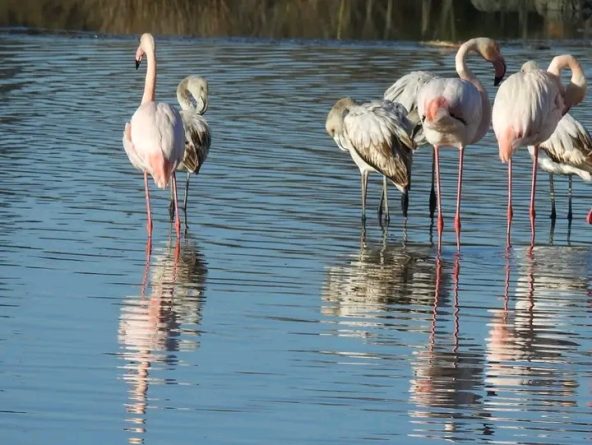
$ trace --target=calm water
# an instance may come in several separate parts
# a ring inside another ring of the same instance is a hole
[[[351,161],[324,132],[324,118],[333,101],[342,96],[377,98],[392,81],[413,68],[454,75],[452,51],[408,44],[159,39],[158,99],[173,103],[176,83],[188,73],[207,76],[211,94],[207,117],[213,130],[213,146],[207,164],[191,184],[189,234],[177,244],[168,222],[167,191],[153,191],[155,230],[152,255],[147,260],[142,176],[132,169],[121,147],[122,127],[139,103],[145,70],[134,71],[135,39],[2,33],[0,37],[0,419],[2,444],[62,443],[358,444],[366,442],[419,443],[589,444],[592,439],[592,282],[592,229],[583,221],[591,203],[591,187],[575,180],[574,220],[570,229],[566,220],[565,181],[559,181],[559,219],[551,238],[546,175],[540,174],[536,249],[529,253],[528,190],[530,161],[525,150],[516,155],[514,249],[505,253],[505,167],[499,163],[493,134],[467,151],[462,253],[457,255],[451,226],[455,192],[457,151],[444,150],[442,166],[446,230],[442,255],[433,247],[427,208],[431,153],[423,148],[415,158],[410,214],[406,230],[401,223],[397,191],[391,190],[392,223],[388,231],[381,230],[371,210],[365,234],[360,224],[359,174]],[[503,47],[511,73],[528,57],[547,62],[554,53],[572,52],[592,67],[589,47],[567,43],[548,49],[509,43]],[[494,95],[492,71],[478,60],[472,65]],[[377,208],[380,182],[376,175],[370,183],[369,207]],[[573,113],[592,128],[590,100]]]

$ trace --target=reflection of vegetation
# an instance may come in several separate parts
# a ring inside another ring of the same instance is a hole
[[[578,0],[308,0],[36,0],[3,0],[0,4],[0,26],[24,26],[38,28],[84,30],[111,33],[139,33],[149,30],[157,34],[167,34],[209,36],[249,36],[283,38],[289,37],[355,39],[433,39],[456,40],[479,34],[495,37],[570,37],[575,35],[582,26],[587,29],[586,23],[591,12],[587,2]],[[579,26],[565,26],[564,21],[576,22]]]

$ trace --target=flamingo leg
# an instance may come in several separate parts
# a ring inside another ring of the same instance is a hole
[[[556,210],[554,180],[554,176],[551,172],[549,175],[550,184],[549,182],[549,190],[551,202],[551,212],[550,217],[553,221],[554,222],[556,218]]]
[[[457,195],[456,212],[454,222],[454,226],[457,236],[457,248],[460,249],[460,239],[461,225],[460,210],[461,206],[462,186],[463,171],[464,155],[464,147],[460,145],[459,150],[459,163],[458,172]]]
[[[409,198],[409,193],[408,189],[402,193],[401,198],[401,203],[402,211],[404,218],[407,218],[408,214]]]
[[[572,184],[572,175],[568,175],[568,212],[567,219],[571,221],[573,217],[572,208],[572,191],[573,193]]]
[[[511,226],[513,214],[512,203],[512,158],[510,158],[508,164],[508,193],[507,216],[507,248],[511,248]]]
[[[175,215],[174,198],[174,194],[172,186],[170,189],[170,196],[169,211],[170,221],[173,222]]]
[[[362,221],[365,222],[366,218],[366,214],[365,210],[366,206],[367,184],[368,178],[368,171],[362,171],[361,174],[361,187],[362,209]]]
[[[150,199],[148,183],[148,177],[147,172],[144,172],[145,197],[146,197],[147,220],[147,227],[148,237],[151,238],[152,234],[152,226],[153,228],[151,213]]]
[[[187,230],[188,229],[187,216],[187,205],[188,201],[189,185],[191,174],[191,172],[188,172],[187,175],[185,187],[185,192],[183,205],[185,229]]]
[[[379,215],[379,220],[382,220],[383,208],[384,206],[385,222],[389,223],[390,219],[388,204],[388,198],[387,193],[388,181],[386,176],[383,176],[383,188],[381,196],[378,215]]]
[[[434,185],[435,173],[435,150],[433,150],[432,153],[432,157],[431,180],[431,188],[430,193],[429,204],[430,218],[432,218],[433,219],[435,211],[436,205],[436,199],[437,201],[436,194]]]
[[[175,214],[175,228],[177,236],[177,238],[180,238],[180,221],[178,209],[178,202],[177,189],[176,176],[175,172],[173,172],[172,177],[172,184],[174,200]]]
[[[439,152],[439,148],[436,144],[434,147],[435,161],[436,186],[437,194],[437,202],[438,216],[437,220],[438,238],[438,249],[440,252],[441,248],[442,235],[444,224],[441,206],[441,198],[440,175]]]
[[[535,220],[536,216],[535,205],[536,179],[537,178],[538,162],[539,146],[535,144],[534,149],[534,156],[532,172],[531,195],[530,204],[530,208],[529,215],[530,213],[531,235],[531,246],[534,246],[535,238]]]

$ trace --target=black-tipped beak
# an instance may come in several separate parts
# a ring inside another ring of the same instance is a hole
[[[140,64],[140,60],[135,60],[135,64],[136,70],[139,68]]]
[[[494,86],[499,86],[499,85],[501,82],[506,73],[507,67],[505,61],[503,61],[503,70],[501,74],[502,75],[496,75],[494,79]]]

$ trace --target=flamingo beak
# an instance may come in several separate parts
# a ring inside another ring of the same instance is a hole
[[[140,60],[136,59],[135,62],[136,71],[139,67],[141,62],[141,58]]]
[[[506,73],[506,69],[507,69],[505,61],[502,56],[498,61],[497,60],[494,64],[495,71],[494,86],[499,86]]]

